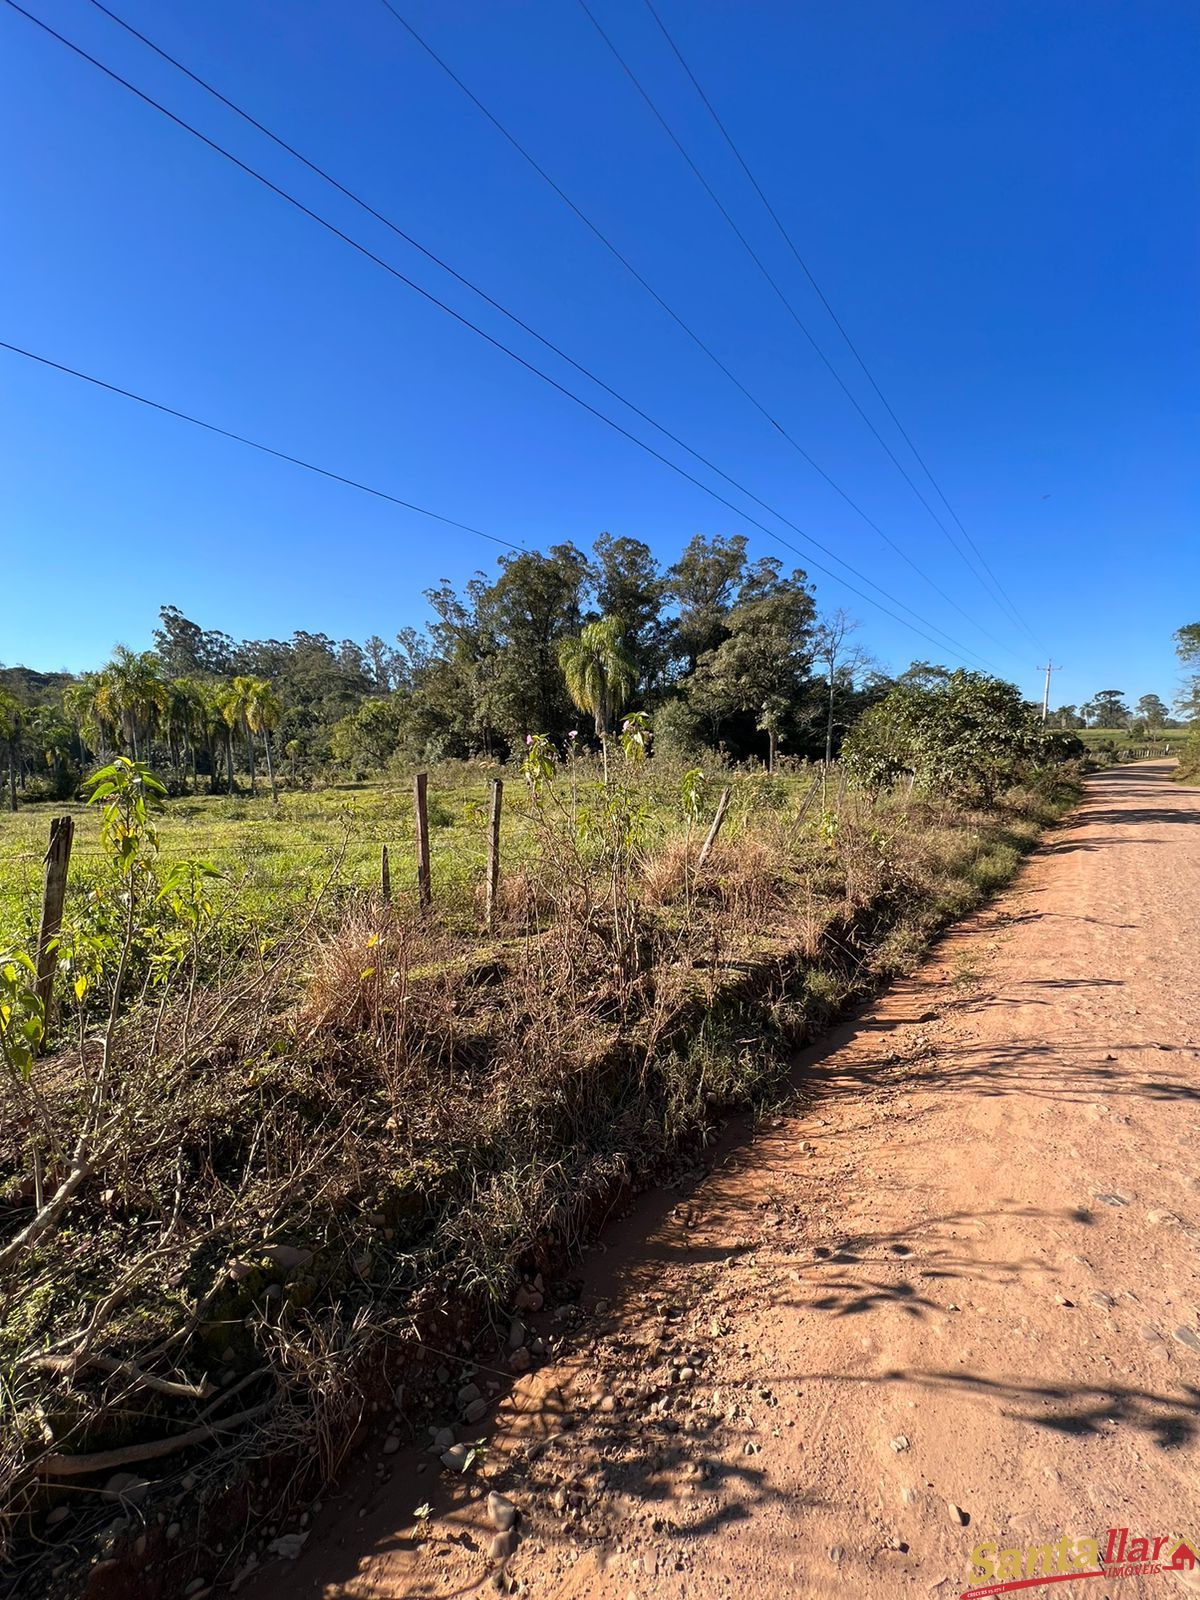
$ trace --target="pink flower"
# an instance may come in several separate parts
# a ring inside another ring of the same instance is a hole
[[[531,733],[527,733],[525,737],[525,741],[527,746],[532,746],[533,742],[533,737]]]
[[[578,738],[578,734],[577,730],[570,730],[567,736],[569,739],[574,740]]]

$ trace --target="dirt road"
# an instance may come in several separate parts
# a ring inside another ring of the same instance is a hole
[[[323,1516],[302,1559],[260,1578],[259,1595],[369,1597],[462,1595],[493,1581],[483,1493],[501,1488],[523,1512],[522,1538],[504,1577],[532,1597],[957,1596],[971,1584],[971,1549],[982,1542],[1020,1549],[1121,1529],[1160,1540],[1160,1561],[1200,1525],[1200,792],[1173,787],[1162,763],[1100,774],[1072,823],[1052,835],[1009,894],[939,948],[927,966],[799,1064],[797,1111],[727,1145],[687,1194],[646,1197],[585,1266],[579,1307],[529,1317],[530,1333],[563,1340],[554,1361],[497,1394],[495,1414],[466,1433],[490,1439],[484,1472],[451,1479],[429,1454],[386,1457],[387,1482],[366,1471]],[[1200,1565],[1176,1574],[1075,1579],[1047,1592],[1095,1597],[1200,1592]],[[414,1506],[433,1503],[426,1537],[415,1537]]]

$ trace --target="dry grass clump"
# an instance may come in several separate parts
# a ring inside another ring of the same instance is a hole
[[[518,932],[536,931],[554,918],[555,904],[542,878],[533,871],[518,869],[504,873],[500,880],[493,909],[494,925],[499,930]],[[474,891],[474,905],[477,921],[482,927],[486,913],[486,887],[481,882]]]
[[[644,904],[654,908],[695,902],[701,906],[717,904],[734,923],[753,925],[784,904],[796,878],[795,854],[780,829],[763,829],[716,841],[702,870],[697,867],[703,839],[694,835],[669,837],[639,863],[638,886]]]

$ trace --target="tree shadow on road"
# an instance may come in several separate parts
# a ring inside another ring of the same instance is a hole
[[[959,1394],[995,1408],[1006,1419],[1071,1436],[1108,1436],[1121,1424],[1145,1434],[1158,1448],[1167,1451],[1178,1449],[1200,1436],[1200,1387],[1181,1383],[1173,1394],[1117,1384],[1100,1386],[996,1380],[968,1372],[895,1368],[881,1374],[853,1374],[856,1384],[909,1386]],[[813,1372],[790,1375],[786,1380],[800,1385],[846,1381],[846,1374]]]

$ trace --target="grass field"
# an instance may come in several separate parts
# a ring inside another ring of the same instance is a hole
[[[269,930],[285,922],[327,884],[333,899],[380,886],[382,847],[389,849],[395,898],[415,897],[415,824],[411,783],[378,781],[341,785],[314,792],[283,792],[276,806],[267,795],[189,796],[166,800],[156,819],[161,867],[186,859],[204,860],[219,869],[223,878],[214,891],[217,902],[236,907],[239,921]],[[502,774],[505,785],[501,835],[503,869],[509,878],[534,866],[545,839],[519,771],[449,766],[430,773],[428,796],[431,878],[441,914],[464,929],[474,927],[487,856],[487,809],[491,777]],[[43,859],[51,816],[71,813],[76,825],[67,904],[94,884],[103,865],[97,811],[85,805],[58,803],[0,813],[0,945],[29,944],[37,934]],[[764,805],[785,813],[805,803],[819,768],[784,777],[752,776],[706,780],[698,794],[700,822],[705,826],[722,784],[730,781],[734,793],[724,829],[733,838]],[[650,849],[687,823],[679,772],[658,762],[637,777],[642,845]],[[585,822],[602,806],[603,792],[591,764],[581,761],[573,795],[562,799]]]
[[[1121,758],[1143,756],[1150,758],[1167,754],[1177,754],[1188,738],[1187,728],[1163,730],[1154,735],[1142,734],[1136,735],[1125,729],[1088,728],[1072,731],[1091,751],[1103,746],[1113,746]]]

